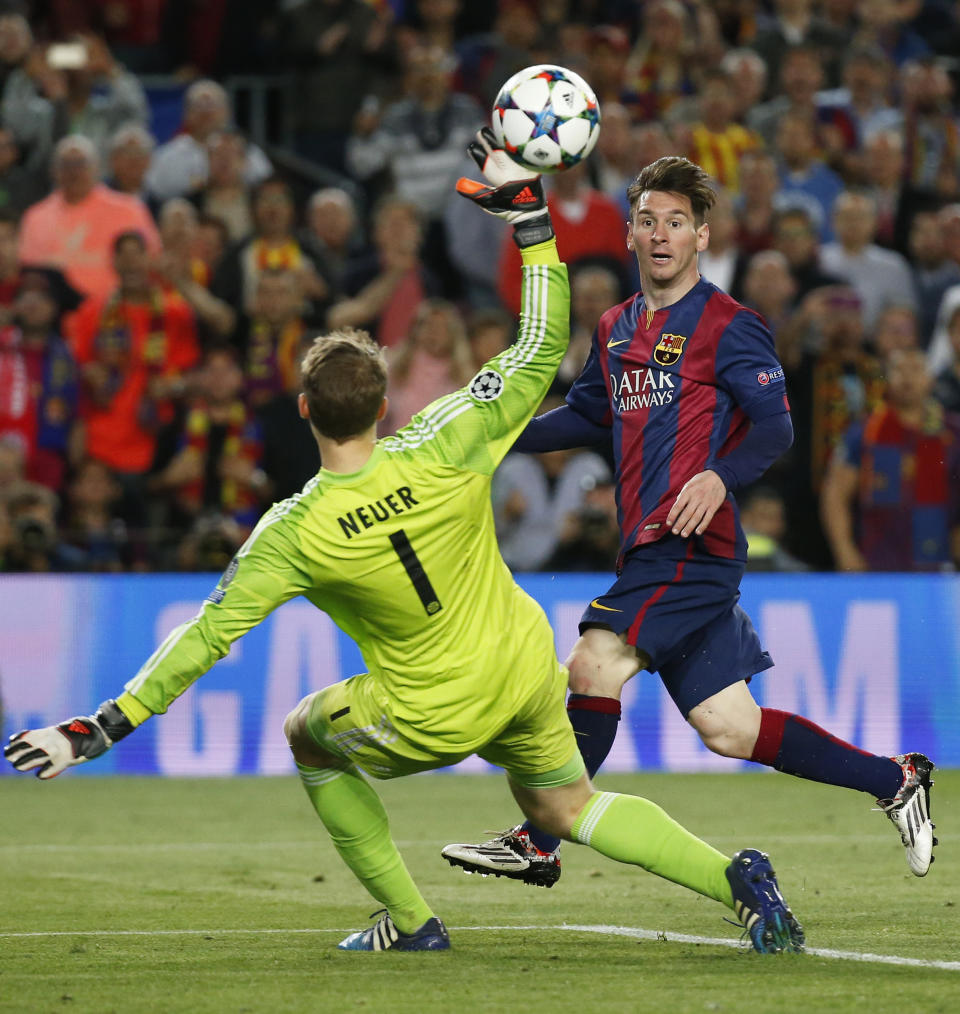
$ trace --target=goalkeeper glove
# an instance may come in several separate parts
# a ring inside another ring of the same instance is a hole
[[[36,770],[37,777],[46,780],[54,777],[70,767],[102,755],[115,743],[133,731],[135,727],[112,699],[101,704],[93,716],[77,717],[59,724],[37,730],[25,730],[11,737],[4,749],[4,755],[18,771]]]
[[[471,200],[485,211],[514,225],[514,242],[522,249],[555,238],[539,175],[531,172],[514,162],[505,151],[498,147],[491,127],[484,127],[477,134],[477,139],[469,144],[467,150],[485,176],[487,184],[461,176],[456,185],[457,192]]]

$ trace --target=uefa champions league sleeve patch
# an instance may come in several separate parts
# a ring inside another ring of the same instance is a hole
[[[484,369],[477,373],[468,386],[468,393],[475,399],[482,402],[487,402],[495,400],[502,394],[505,382],[502,376],[497,372],[491,369]]]
[[[221,577],[216,588],[207,596],[207,601],[217,605],[222,602],[226,594],[227,589],[234,578],[239,567],[239,561],[237,557],[234,557]]]

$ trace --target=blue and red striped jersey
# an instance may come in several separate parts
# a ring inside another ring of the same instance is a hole
[[[776,355],[773,338],[763,319],[702,278],[688,293],[670,307],[648,311],[641,293],[604,313],[597,327],[587,364],[566,397],[570,407],[593,422],[611,427],[617,475],[618,507],[621,532],[621,557],[637,545],[653,542],[668,533],[665,519],[684,483],[730,451],[744,438],[752,422],[788,410],[783,370]],[[705,548],[714,555],[746,559],[746,545],[732,493],[728,495],[703,536]]]

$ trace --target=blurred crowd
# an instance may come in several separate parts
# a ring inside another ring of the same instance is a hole
[[[754,570],[945,570],[960,563],[960,3],[949,0],[456,0],[52,0],[0,1],[0,571],[221,570],[269,503],[297,492],[321,464],[311,434],[297,414],[298,362],[306,344],[325,327],[366,327],[386,349],[390,372],[388,434],[436,397],[455,389],[513,340],[520,295],[519,256],[502,225],[454,194],[456,177],[477,172],[464,150],[509,74],[532,63],[555,62],[579,71],[597,91],[604,119],[598,147],[586,164],[545,180],[561,256],[572,268],[571,346],[544,409],[559,403],[585,361],[599,316],[639,287],[627,246],[625,187],[642,166],[665,154],[685,154],[711,172],[719,188],[701,273],[763,316],[776,337],[793,413],[795,444],[757,487],[738,494]],[[506,458],[495,479],[494,510],[505,559],[516,570],[608,570],[617,556],[617,506],[609,446]],[[288,80],[293,151],[279,152],[245,134],[226,85],[240,74]],[[161,75],[182,97],[176,130],[161,132],[149,85]],[[289,165],[310,166],[309,187]]]

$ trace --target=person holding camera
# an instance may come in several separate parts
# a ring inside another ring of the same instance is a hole
[[[53,491],[38,483],[23,481],[14,484],[6,490],[5,502],[9,523],[9,543],[3,556],[6,571],[32,573],[75,571],[84,569],[84,554],[79,550],[64,543],[59,536],[56,523],[59,500]]]

